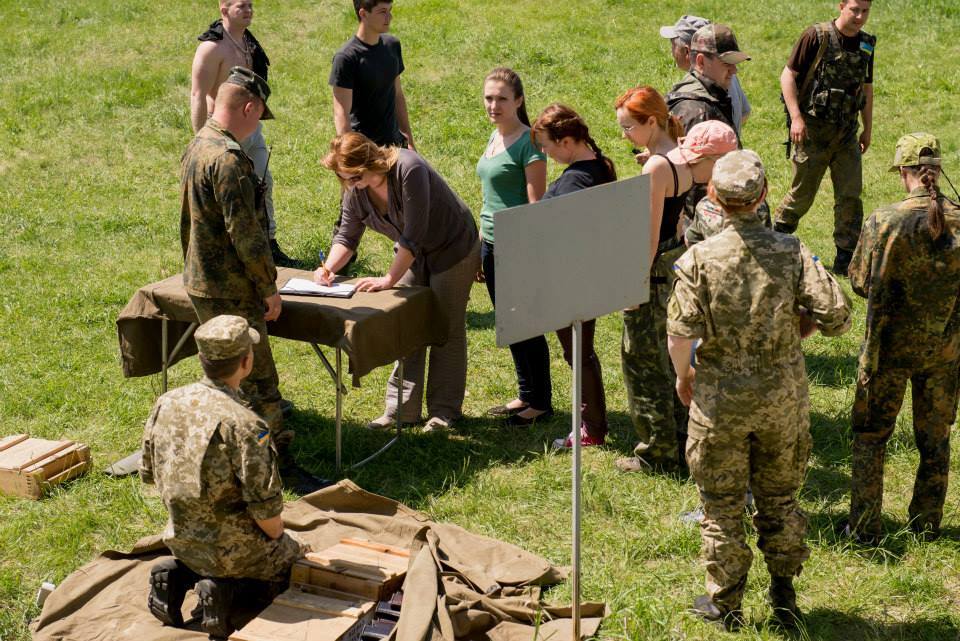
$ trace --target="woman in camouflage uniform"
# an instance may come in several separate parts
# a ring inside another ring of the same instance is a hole
[[[912,500],[908,509],[910,527],[917,533],[938,534],[947,487],[949,464],[949,433],[956,416],[960,351],[960,216],[957,205],[939,193],[940,147],[936,137],[923,133],[908,134],[898,141],[892,171],[897,171],[908,196],[904,201],[875,210],[864,227],[849,270],[851,285],[857,294],[867,298],[867,328],[859,363],[857,388],[852,418],[854,436],[853,445],[851,506],[848,531],[862,542],[874,543],[880,538],[885,446],[894,429],[907,382],[911,382],[913,402],[913,429],[920,458]]]

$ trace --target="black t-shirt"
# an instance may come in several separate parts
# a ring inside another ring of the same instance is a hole
[[[801,37],[796,43],[786,66],[798,74],[798,86],[802,83],[816,58],[820,45],[816,27],[812,26],[805,30]],[[856,52],[860,51],[862,31],[854,36],[847,36],[838,30],[835,23],[831,23],[832,27],[840,37],[841,45],[845,52]],[[871,54],[864,84],[873,84],[874,58]]]
[[[555,181],[551,183],[543,197],[545,199],[575,192],[584,189],[613,181],[610,171],[605,161],[601,159],[580,160],[569,165]]]
[[[368,45],[355,36],[342,46],[334,56],[328,85],[352,90],[352,104],[350,116],[352,129],[365,135],[379,145],[398,145],[402,140],[395,113],[396,101],[395,80],[404,70],[400,41],[393,36],[384,33],[376,45]]]

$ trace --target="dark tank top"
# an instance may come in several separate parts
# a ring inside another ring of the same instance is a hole
[[[679,189],[679,185],[678,174],[675,166],[665,154],[657,154],[665,159],[668,163],[671,169],[673,175],[674,189],[674,196],[664,198],[663,210],[659,233],[659,243],[663,243],[676,237],[677,230],[680,218],[680,215],[684,208],[686,199],[689,189],[682,193],[678,193]]]

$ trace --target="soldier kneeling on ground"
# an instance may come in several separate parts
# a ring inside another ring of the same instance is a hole
[[[767,191],[762,161],[752,150],[733,151],[715,163],[709,196],[724,208],[724,230],[690,248],[675,264],[676,283],[668,306],[668,346],[677,377],[677,394],[690,407],[686,458],[703,504],[704,518],[701,524],[707,593],[695,600],[692,613],[732,630],[743,624],[741,604],[752,559],[742,519],[745,492],[752,487],[756,508],[753,520],[772,581],[769,596],[776,623],[795,628],[800,618],[793,583],[810,551],[805,543],[806,519],[796,500],[811,449],[808,390],[800,338],[818,330],[833,337],[850,328],[850,303],[836,281],[797,238],[767,229],[755,214]],[[690,365],[691,348],[697,339],[703,340],[696,350],[696,369]]]
[[[276,451],[266,422],[242,403],[239,393],[240,384],[253,368],[253,347],[261,338],[240,316],[220,315],[204,323],[194,333],[205,377],[199,382],[166,393],[158,399],[145,426],[141,480],[156,485],[170,516],[162,539],[174,556],[152,566],[148,607],[152,614],[165,624],[180,627],[184,625],[181,609],[187,591],[195,587],[200,602],[193,616],[201,616],[201,630],[213,636],[226,637],[265,607],[285,587],[292,564],[308,550],[284,529],[281,517],[283,499]]]

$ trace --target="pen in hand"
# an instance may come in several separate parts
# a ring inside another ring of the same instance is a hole
[[[319,284],[327,286],[331,284],[334,274],[327,269],[324,264],[326,259],[326,257],[321,247],[318,251],[318,255],[320,262],[320,264],[314,274],[314,280]]]

